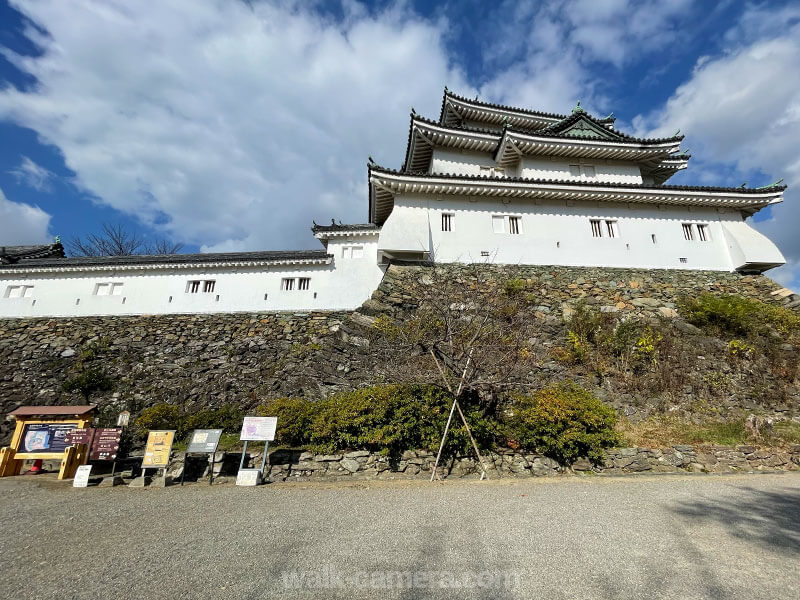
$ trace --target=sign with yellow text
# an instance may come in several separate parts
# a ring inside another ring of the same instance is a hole
[[[175,430],[164,430],[160,431],[150,431],[148,435],[142,467],[146,468],[167,467],[172,445],[174,440]]]

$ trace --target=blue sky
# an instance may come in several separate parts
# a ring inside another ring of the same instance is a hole
[[[579,100],[594,114],[616,113],[618,127],[637,135],[667,135],[680,128],[693,155],[689,169],[671,180],[682,184],[763,185],[782,177],[790,185],[783,204],[758,214],[755,225],[778,243],[790,264],[771,275],[784,283],[800,286],[800,82],[800,2],[586,0],[570,2],[486,2],[479,0],[443,2],[300,2],[163,0],[157,3],[77,0],[0,1],[0,244],[34,243],[96,231],[103,222],[121,222],[150,238],[168,237],[192,250],[292,249],[316,246],[308,230],[312,220],[365,221],[367,203],[366,156],[396,168],[404,156],[410,108],[436,119],[444,87],[490,101],[565,113]]]

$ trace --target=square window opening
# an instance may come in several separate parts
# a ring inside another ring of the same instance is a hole
[[[310,278],[299,278],[298,281],[298,290],[308,290],[310,287]]]
[[[281,290],[290,291],[294,289],[295,282],[295,278],[283,278],[281,281]]]

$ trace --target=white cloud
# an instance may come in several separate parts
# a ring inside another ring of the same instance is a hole
[[[75,183],[103,202],[160,228],[174,238],[212,248],[274,248],[316,245],[308,231],[312,217],[321,222],[331,217],[359,222],[367,219],[366,157],[370,154],[380,163],[399,167],[405,148],[410,106],[427,115],[438,116],[443,84],[467,94],[473,91],[447,57],[442,43],[446,22],[423,23],[401,5],[373,15],[349,3],[343,23],[310,13],[304,5],[182,0],[148,3],[39,0],[13,4],[48,34],[31,27],[26,33],[43,50],[40,57],[20,57],[6,51],[4,55],[39,82],[27,92],[10,88],[0,92],[0,116],[30,128],[62,152],[67,167],[76,173]]]
[[[23,203],[13,202],[7,199],[0,188],[0,242],[4,245],[21,245],[43,243],[47,241],[50,215],[39,208]]]
[[[800,64],[800,8],[777,15],[758,7],[747,10],[738,25],[726,37],[730,45],[724,55],[700,58],[689,80],[678,88],[662,109],[634,120],[640,134],[665,135],[680,127],[687,136],[684,146],[690,146],[695,157],[688,173],[679,176],[683,183],[697,178],[699,172],[718,183],[735,186],[760,174],[774,180],[782,177],[789,186],[783,204],[772,208],[772,218],[753,224],[776,242],[787,258],[787,266],[770,273],[785,283],[800,285],[800,236],[797,231],[800,220],[800,91],[793,76]],[[719,181],[720,172],[731,173],[731,165],[737,171],[735,180]],[[788,25],[780,29],[772,26],[776,20]]]
[[[21,182],[38,191],[45,192],[53,191],[51,182],[55,178],[55,174],[35,162],[23,154],[21,163],[9,172],[16,177],[18,182]]]

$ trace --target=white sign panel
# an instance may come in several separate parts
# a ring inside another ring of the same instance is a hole
[[[245,417],[240,436],[240,441],[272,441],[274,440],[277,423],[277,417]]]
[[[88,481],[91,473],[92,465],[82,465],[77,468],[73,482],[73,487],[80,488],[86,488],[88,485]]]
[[[260,481],[260,469],[240,469],[237,474],[236,485],[239,486],[257,486]]]

